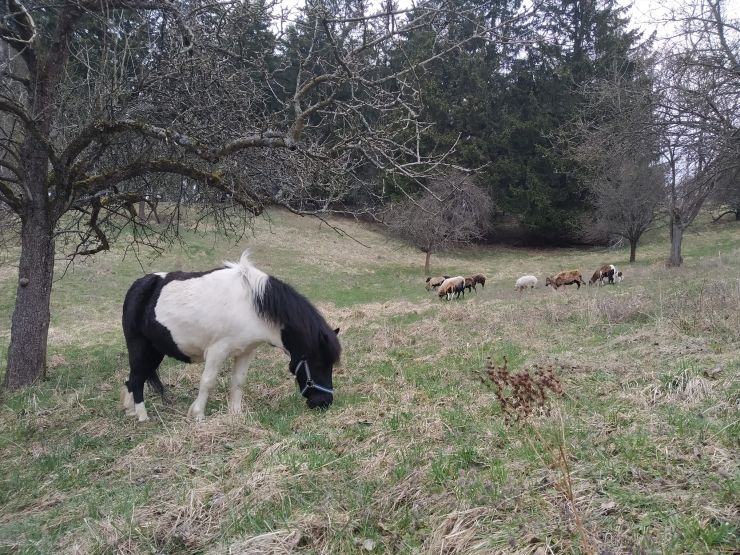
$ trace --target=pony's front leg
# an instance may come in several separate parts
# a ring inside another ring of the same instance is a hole
[[[197,421],[201,421],[204,419],[205,409],[209,393],[215,382],[220,368],[229,353],[214,349],[207,352],[205,360],[205,367],[200,382],[198,395],[188,410],[188,416],[193,418]]]
[[[233,371],[231,385],[229,401],[229,412],[232,414],[242,414],[242,399],[243,393],[242,388],[245,383],[248,369],[256,354],[254,349],[243,354],[236,359]]]

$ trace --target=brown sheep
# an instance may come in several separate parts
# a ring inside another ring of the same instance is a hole
[[[479,273],[476,273],[469,278],[472,279],[475,284],[476,284],[480,283],[483,288],[485,286],[486,278],[483,274]]]
[[[568,271],[563,271],[550,277],[546,277],[546,287],[551,284],[555,290],[561,286],[575,283],[580,290],[580,285],[585,283],[579,270],[570,270]]]
[[[465,280],[461,275],[456,277],[448,278],[439,286],[438,295],[441,298],[445,297],[449,301],[455,293],[459,299],[461,292],[464,298]]]
[[[444,281],[444,280],[449,278],[451,276],[439,276],[437,277],[427,277],[426,282],[426,287],[427,291],[434,289],[440,286]]]

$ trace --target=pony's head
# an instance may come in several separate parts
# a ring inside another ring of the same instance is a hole
[[[300,393],[306,398],[309,408],[316,409],[326,409],[333,403],[333,384],[332,379],[333,367],[339,359],[341,349],[337,336],[339,328],[333,330],[321,331],[316,345],[305,345],[301,348],[289,349],[291,356],[289,367],[290,372],[295,376]]]
[[[341,346],[337,337],[339,329],[332,330],[318,311],[309,301],[287,284],[270,275],[266,280],[261,291],[255,287],[255,304],[259,315],[281,329],[280,333],[282,346],[291,357],[289,370],[296,378],[300,393],[305,397],[310,408],[328,408],[333,400],[332,372],[341,355]]]

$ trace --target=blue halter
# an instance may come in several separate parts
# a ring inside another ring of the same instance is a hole
[[[297,364],[294,374],[297,379],[299,370],[302,365],[305,369],[306,377],[306,384],[301,391],[301,395],[304,395],[307,390],[312,388],[318,390],[322,392],[328,393],[333,395],[334,391],[333,389],[322,386],[314,382],[312,378],[309,366],[306,360],[304,359]]]

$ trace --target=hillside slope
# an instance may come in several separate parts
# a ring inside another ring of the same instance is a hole
[[[740,497],[740,379],[740,229],[734,221],[701,227],[686,238],[684,267],[668,271],[663,264],[668,244],[656,233],[638,251],[638,264],[629,266],[627,250],[529,250],[478,248],[431,257],[435,274],[487,274],[486,287],[446,303],[424,289],[423,255],[353,221],[333,220],[349,237],[313,219],[271,211],[270,220],[256,219],[253,235],[238,243],[199,235],[155,260],[137,259],[119,249],[73,267],[54,285],[48,381],[26,391],[3,395],[0,413],[0,552],[47,553],[375,553],[732,552],[740,549],[737,504]],[[195,394],[202,366],[166,361],[160,372],[169,392],[166,403],[146,392],[151,421],[141,424],[123,415],[118,392],[129,371],[120,324],[121,301],[129,284],[145,271],[207,269],[237,257],[247,247],[256,265],[294,285],[320,308],[331,325],[340,327],[345,356],[335,372],[336,402],[326,414],[309,411],[300,397],[281,351],[263,347],[252,367],[245,394],[247,414],[236,418],[227,412],[228,371],[210,398],[204,424],[190,423],[185,414]],[[500,365],[505,357],[515,373],[552,367],[564,393],[524,421],[507,423],[482,370],[488,356]],[[587,278],[602,263],[614,263],[626,273],[620,285],[555,291],[541,287],[547,274],[578,267]],[[12,264],[0,268],[0,363],[4,365],[16,277]],[[541,280],[538,288],[518,295],[512,286],[517,277],[531,272]]]

